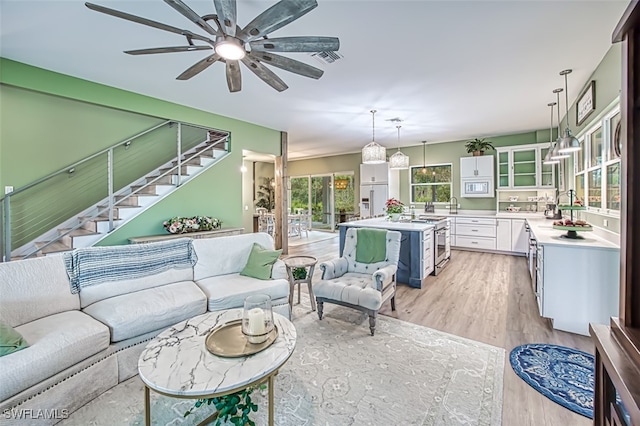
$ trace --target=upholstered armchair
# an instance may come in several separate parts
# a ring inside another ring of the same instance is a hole
[[[316,299],[318,316],[322,320],[324,302],[332,303],[360,310],[368,314],[371,335],[374,335],[377,314],[382,304],[390,298],[392,310],[395,310],[396,275],[400,249],[400,232],[365,228],[349,228],[346,233],[342,257],[329,261],[321,263],[322,278],[313,288]]]

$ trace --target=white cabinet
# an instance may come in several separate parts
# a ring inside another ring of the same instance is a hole
[[[542,161],[549,147],[549,143],[543,143],[539,144],[533,144],[514,146],[496,149],[497,155],[497,189],[545,188],[551,188],[555,186],[555,180],[554,167],[550,165],[544,165]]]
[[[461,179],[465,178],[486,177],[493,176],[494,165],[493,162],[493,156],[489,155],[484,156],[464,157],[460,157],[460,175]]]
[[[511,242],[512,244],[511,251],[517,253],[526,253],[528,249],[528,234],[526,230],[525,223],[525,219],[511,219]]]
[[[371,183],[389,183],[389,174],[388,163],[381,163],[379,164],[360,164],[360,179],[361,185],[365,185]]]
[[[434,254],[433,229],[429,229],[423,232],[422,242],[422,246],[421,269],[421,279],[423,279],[430,275],[434,270]]]
[[[455,227],[455,238],[452,239],[457,247],[479,249],[496,250],[496,219],[488,218],[457,217]]]
[[[497,219],[496,240],[496,250],[508,252],[512,251],[512,223],[511,219]]]

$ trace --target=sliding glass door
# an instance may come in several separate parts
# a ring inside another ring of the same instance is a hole
[[[290,184],[289,199],[292,213],[310,213],[310,225],[311,229],[334,231],[337,223],[346,221],[353,215],[355,196],[353,171],[344,173],[302,176],[290,177]]]

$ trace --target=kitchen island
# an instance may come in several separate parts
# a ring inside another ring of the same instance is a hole
[[[398,268],[396,275],[397,282],[421,289],[425,279],[434,269],[434,238],[433,234],[434,224],[405,222],[392,222],[384,218],[373,218],[363,220],[339,223],[340,237],[340,257],[343,252],[346,232],[348,228],[373,228],[399,231],[401,235],[401,244]]]

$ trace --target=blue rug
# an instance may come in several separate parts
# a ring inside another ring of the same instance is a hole
[[[589,418],[593,418],[593,408],[595,379],[594,356],[585,352],[567,347],[548,344],[526,344],[514,348],[510,354],[510,363],[515,373],[535,389],[553,401],[577,413]]]

